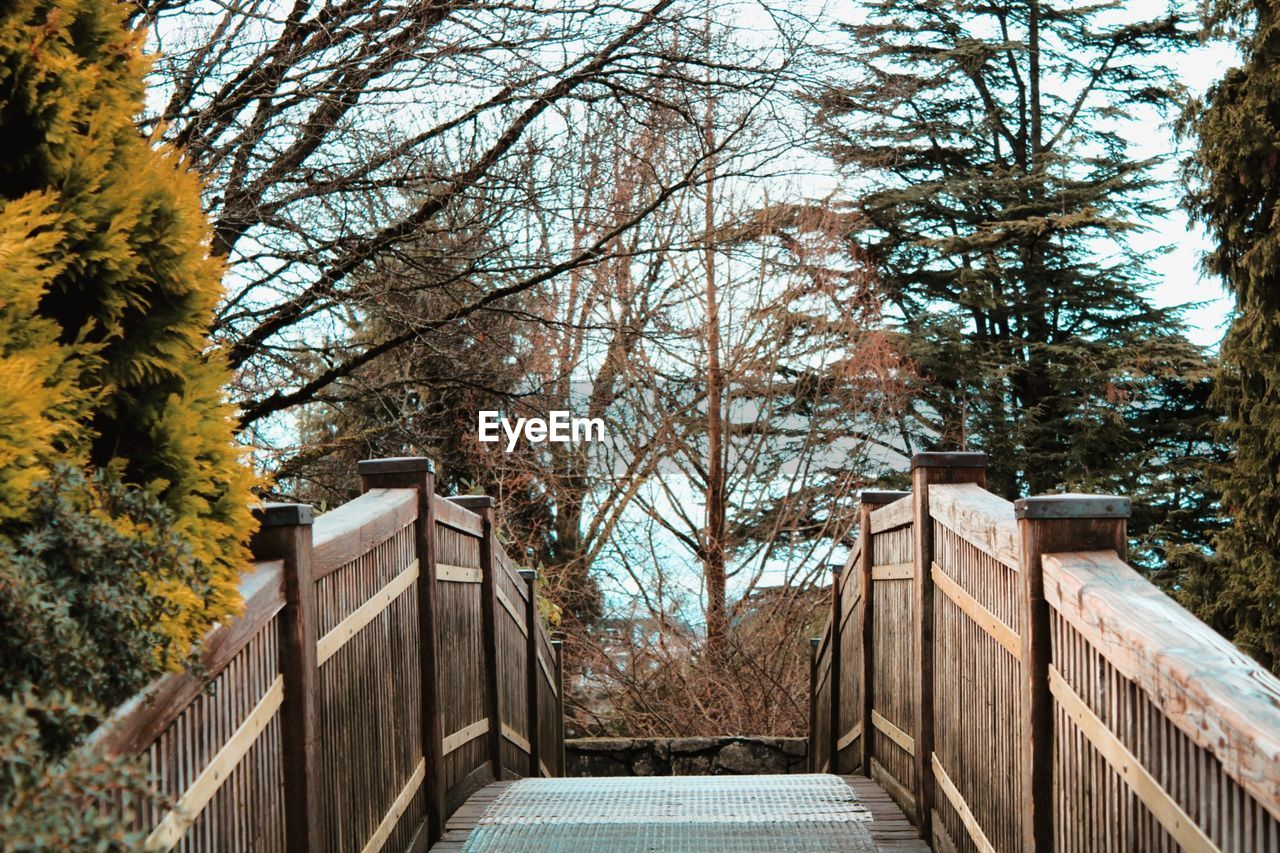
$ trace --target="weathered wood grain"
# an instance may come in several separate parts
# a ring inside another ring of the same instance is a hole
[[[409,566],[403,570],[385,586],[342,620],[339,624],[322,636],[317,642],[317,662],[321,667],[346,643],[356,636],[361,630],[386,609],[403,593],[415,584],[419,574],[419,560],[415,558]]]
[[[1125,677],[1137,684],[1177,728],[1214,756],[1224,770],[1274,817],[1280,820],[1280,681],[1170,599],[1110,551],[1045,554],[1045,599]]]
[[[1092,711],[1055,669],[1049,668],[1051,694],[1078,728],[1112,768],[1124,779],[1126,784],[1156,818],[1181,848],[1194,853],[1216,853],[1219,849],[1100,718]]]
[[[930,490],[930,513],[932,517],[984,552],[1015,571],[1019,569],[1019,536],[1012,503],[988,492],[976,483],[940,484]]]
[[[185,831],[194,824],[201,811],[227,779],[275,715],[284,698],[283,678],[277,676],[271,687],[227,741],[190,784],[178,801],[147,837],[144,844],[145,850],[169,850],[176,846]]]
[[[463,506],[457,501],[437,496],[435,510],[437,522],[473,536],[479,536],[483,534],[483,521],[479,515]]]
[[[319,579],[349,563],[388,539],[396,532],[414,521],[417,515],[417,495],[413,489],[383,489],[372,489],[357,498],[317,518],[314,524],[312,552],[313,576]]]
[[[963,613],[995,640],[1016,659],[1021,660],[1020,638],[1016,630],[1003,622],[1000,618],[986,608],[959,584],[954,581],[935,563],[932,569],[935,585],[960,608]]]
[[[870,514],[870,533],[879,533],[909,524],[913,521],[914,515],[913,501],[910,493],[903,493],[903,496],[886,505],[876,508]]]
[[[283,560],[255,562],[253,571],[245,575],[239,586],[245,605],[240,617],[215,627],[202,643],[199,660],[205,679],[188,672],[163,675],[134,697],[119,706],[90,739],[90,746],[111,757],[136,755],[146,749],[172,721],[204,688],[207,679],[215,678],[284,606]]]
[[[915,815],[917,827],[923,838],[930,838],[935,795],[931,758],[934,750],[935,698],[934,636],[935,626],[934,591],[931,569],[934,559],[934,519],[932,513],[934,498],[939,489],[954,484],[973,484],[978,487],[986,486],[986,455],[981,453],[919,453],[912,458],[913,544],[914,576],[911,582],[913,590],[912,633],[917,660],[914,669],[915,717],[912,722],[915,745],[913,764],[915,779]]]

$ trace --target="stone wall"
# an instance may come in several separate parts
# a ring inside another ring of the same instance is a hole
[[[570,739],[565,741],[566,775],[571,777],[770,774],[807,772],[807,739],[795,737],[696,737],[692,738],[595,738]]]

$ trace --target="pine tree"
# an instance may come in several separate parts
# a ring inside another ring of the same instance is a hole
[[[1150,299],[1150,260],[1127,239],[1164,210],[1153,199],[1160,188],[1152,161],[1135,158],[1125,137],[1125,120],[1158,118],[1177,104],[1182,92],[1161,57],[1189,39],[1189,31],[1176,16],[1137,21],[1118,3],[1060,5],[1038,2],[946,4],[913,0],[884,0],[867,4],[866,20],[846,27],[852,46],[844,59],[849,75],[813,97],[828,152],[847,170],[853,210],[865,223],[849,239],[878,264],[887,298],[922,378],[914,418],[903,428],[912,449],[980,449],[990,453],[990,488],[1009,497],[1068,488],[1129,493],[1137,499],[1185,489],[1194,472],[1172,465],[1169,455],[1205,446],[1194,419],[1177,435],[1152,435],[1151,422],[1181,416],[1206,372],[1204,355],[1186,341],[1178,311],[1157,308]]]
[[[1217,5],[1212,23],[1241,26],[1244,61],[1211,89],[1205,100],[1187,112],[1200,143],[1188,167],[1196,189],[1189,198],[1192,212],[1208,228],[1214,245],[1206,258],[1206,269],[1222,278],[1237,300],[1231,325],[1221,347],[1214,402],[1225,415],[1224,434],[1232,449],[1231,458],[1216,470],[1214,480],[1234,523],[1217,538],[1215,560],[1187,582],[1183,598],[1203,618],[1267,666],[1280,672],[1280,447],[1280,181],[1280,4],[1228,2]]]
[[[161,626],[170,643],[163,656],[175,661],[213,624],[238,608],[237,578],[247,562],[251,474],[238,457],[230,411],[222,396],[228,373],[204,335],[221,291],[219,265],[208,255],[208,225],[201,211],[198,181],[174,150],[155,148],[134,125],[144,99],[142,36],[126,29],[127,4],[112,0],[14,0],[0,14],[0,359],[4,380],[0,385],[0,533],[15,540],[22,535],[34,487],[60,462],[112,472],[161,500],[197,562],[207,567],[211,584],[199,591],[178,576],[149,575],[150,592],[169,601]]]

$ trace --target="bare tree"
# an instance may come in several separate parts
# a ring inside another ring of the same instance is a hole
[[[484,290],[461,288],[437,310],[390,338],[355,346],[338,342],[344,306],[355,300],[376,259],[395,256],[412,265],[406,246],[423,233],[463,221],[459,208],[551,206],[566,221],[577,202],[531,141],[546,145],[592,112],[620,116],[648,108],[666,81],[701,87],[707,56],[683,48],[684,12],[674,0],[599,5],[593,2],[540,6],[407,0],[294,2],[140,0],[137,16],[162,54],[154,74],[156,111],[147,124],[183,148],[208,177],[215,251],[228,259],[228,294],[213,331],[240,372],[237,399],[258,443],[272,444],[271,418],[306,402],[384,353],[606,256],[614,242],[702,175],[705,152],[671,171],[647,205],[592,240],[538,245],[515,229],[440,288],[465,280],[485,282]],[[786,51],[774,51],[762,60],[746,52],[718,58],[720,83],[765,95],[786,63]],[[317,352],[321,337],[332,345]]]

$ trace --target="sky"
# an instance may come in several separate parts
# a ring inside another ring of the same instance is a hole
[[[1177,197],[1168,200],[1175,209],[1148,234],[1140,236],[1134,241],[1146,246],[1167,246],[1171,249],[1153,263],[1160,280],[1155,292],[1156,301],[1163,306],[1190,303],[1200,303],[1188,312],[1189,336],[1195,343],[1216,348],[1225,331],[1232,302],[1218,279],[1204,275],[1199,262],[1209,245],[1202,228],[1190,222],[1184,210],[1177,206]],[[1238,61],[1235,50],[1222,44],[1195,49],[1171,61],[1182,73],[1183,82],[1196,94],[1201,94]],[[1169,154],[1172,135],[1171,128],[1135,122],[1133,138],[1137,152],[1151,156]],[[1176,193],[1183,189],[1174,164],[1168,163],[1164,171],[1173,178],[1172,189]]]
[[[1171,118],[1169,125],[1135,118],[1128,131],[1134,157],[1159,157],[1167,159],[1160,173],[1169,180],[1169,197],[1163,200],[1171,210],[1163,219],[1151,223],[1151,231],[1131,237],[1134,245],[1146,249],[1162,248],[1152,266],[1158,280],[1152,296],[1160,307],[1194,304],[1185,314],[1191,341],[1215,349],[1226,330],[1231,301],[1219,281],[1202,273],[1200,261],[1209,244],[1201,228],[1191,223],[1179,203],[1184,184],[1179,175],[1178,161],[1189,153],[1190,140],[1177,145]],[[1198,97],[1239,60],[1234,47],[1219,43],[1165,56],[1165,63],[1179,71],[1183,84]],[[842,37],[835,32],[834,23],[858,15],[858,5],[820,0],[803,1],[818,27],[812,35],[827,44],[840,44]],[[1157,17],[1167,12],[1171,0],[1125,0],[1115,13],[1135,19]],[[824,164],[802,181],[806,195],[823,196],[833,188],[829,167]],[[760,9],[755,0],[742,0],[748,21],[751,9]],[[1182,6],[1194,5],[1182,0]]]

